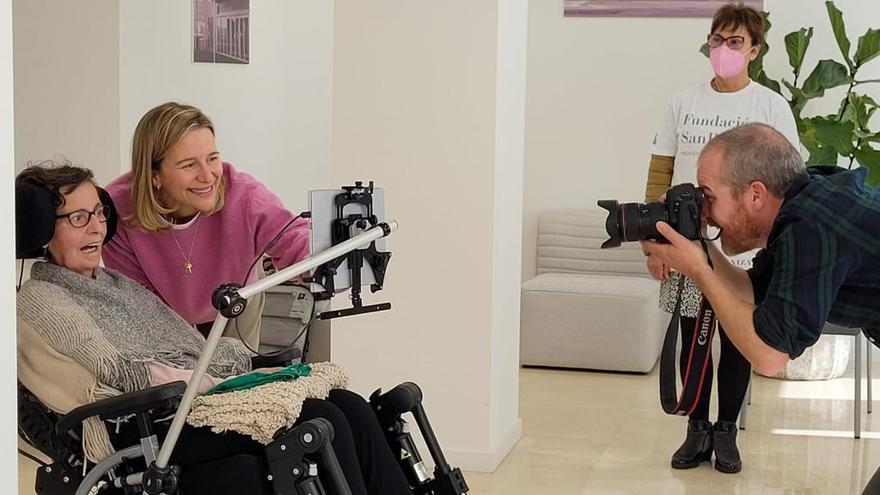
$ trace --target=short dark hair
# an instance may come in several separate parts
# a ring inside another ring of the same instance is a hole
[[[82,184],[88,182],[94,184],[94,174],[90,169],[74,166],[67,160],[57,163],[51,159],[37,163],[29,162],[27,167],[16,176],[16,186],[29,184],[44,188],[52,193],[53,205],[57,209],[65,204],[64,196]]]
[[[743,26],[750,35],[752,45],[763,45],[764,41],[764,14],[756,10],[741,3],[730,3],[720,8],[714,15],[711,26],[710,34],[723,29],[735,30]]]

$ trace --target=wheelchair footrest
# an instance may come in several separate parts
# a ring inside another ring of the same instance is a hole
[[[58,463],[54,463],[49,465],[39,467],[36,472],[35,491],[37,495],[73,495],[76,491],[83,478],[81,469],[66,467]]]

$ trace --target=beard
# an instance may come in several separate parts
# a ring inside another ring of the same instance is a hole
[[[728,226],[722,229],[721,236],[721,245],[723,253],[728,256],[732,256],[744,253],[758,247],[761,238],[760,231],[757,221],[747,215],[742,204],[738,206],[736,215],[731,221]]]

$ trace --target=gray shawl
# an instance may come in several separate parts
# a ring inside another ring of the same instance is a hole
[[[32,326],[51,347],[72,358],[94,374],[99,381],[125,393],[150,387],[149,363],[154,360],[179,369],[193,369],[205,343],[204,337],[169,308],[156,296],[135,282],[114,271],[100,268],[96,269],[94,278],[89,278],[50,263],[43,262],[33,265],[31,276],[18,293],[18,315]],[[219,344],[208,369],[210,375],[221,378],[250,371],[250,352],[237,340],[223,337]]]

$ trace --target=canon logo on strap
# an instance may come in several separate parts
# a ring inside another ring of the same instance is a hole
[[[714,322],[714,312],[712,309],[708,309],[708,311],[704,311],[702,316],[703,316],[701,323],[700,331],[698,339],[698,345],[702,346],[707,344],[708,340],[708,336],[710,328]]]

